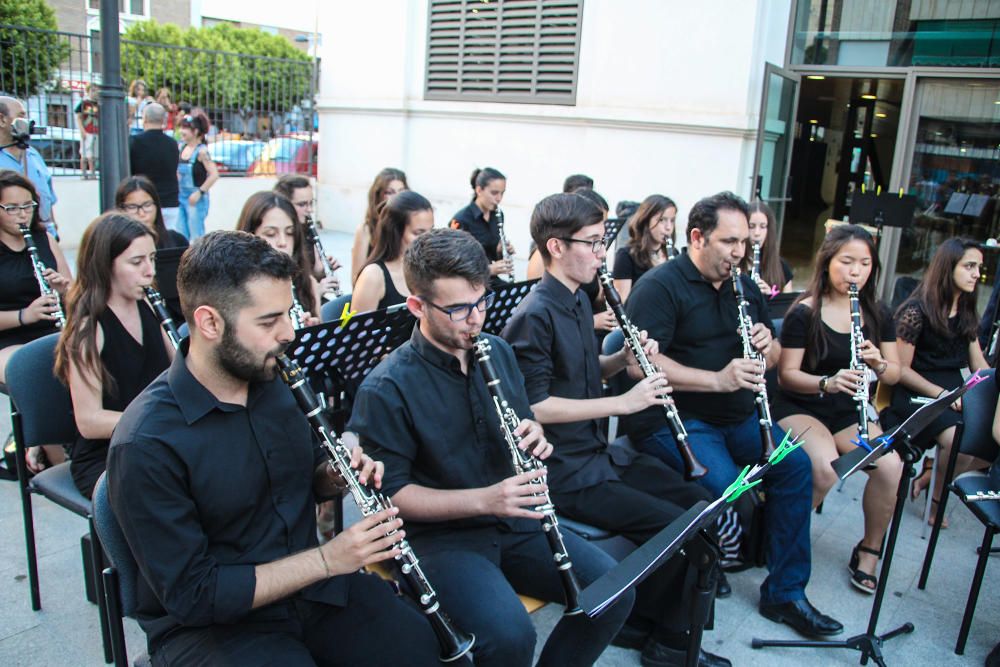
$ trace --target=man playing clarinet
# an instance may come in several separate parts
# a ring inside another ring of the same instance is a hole
[[[436,229],[418,237],[405,254],[404,274],[411,293],[406,305],[418,320],[410,341],[394,351],[362,382],[348,428],[358,434],[365,448],[386,464],[383,487],[407,522],[408,537],[437,592],[443,609],[463,630],[476,634],[475,658],[476,666],[525,667],[531,664],[536,642],[534,627],[516,593],[565,604],[569,590],[553,559],[554,552],[541,528],[545,468],[515,475],[511,453],[501,429],[501,421],[473,350],[474,342],[484,339],[491,345],[490,362],[519,421],[514,433],[522,451],[544,460],[552,450],[531,413],[514,355],[503,340],[480,333],[491,301],[489,264],[481,245],[465,231]],[[622,626],[634,598],[629,591],[603,615],[593,620],[582,613],[566,614],[550,633],[537,664],[562,667],[592,665]],[[574,577],[583,588],[614,566],[614,559],[581,538],[562,533]]]
[[[675,390],[673,397],[699,460],[710,470],[698,481],[718,497],[736,477],[742,466],[757,462],[761,455],[760,419],[755,408],[754,392],[765,388],[764,369],[757,360],[743,358],[737,302],[730,272],[742,261],[749,232],[747,203],[732,193],[723,193],[700,200],[690,211],[687,230],[688,254],[651,270],[636,284],[625,306],[630,319],[660,345],[652,361],[665,372]],[[769,574],[760,587],[759,612],[768,619],[788,624],[802,634],[811,637],[839,634],[842,624],[815,609],[804,595],[811,569],[810,524],[812,484],[811,466],[805,451],[795,450],[764,476],[766,552]],[[662,412],[648,409],[622,419],[622,425],[634,443],[680,471],[682,463]],[[780,355],[766,303],[757,286],[749,277],[742,277],[752,322],[747,342],[761,353],[770,368]],[[775,424],[772,429],[775,442],[780,442],[784,434]]]
[[[599,355],[589,299],[579,287],[594,280],[605,254],[603,212],[588,199],[576,194],[556,194],[541,200],[533,211],[529,228],[547,269],[538,285],[519,305],[502,333],[514,350],[532,408],[555,448],[548,465],[551,495],[561,514],[626,536],[637,543],[645,542],[700,500],[712,501],[710,494],[652,456],[616,448],[609,450],[602,418],[637,412],[646,408],[661,409],[667,402],[668,383],[661,372],[642,380],[624,395],[604,397],[601,381],[624,371],[629,364],[639,371],[632,353],[626,347],[610,355]],[[615,644],[642,650],[643,667],[685,665],[690,619],[687,596],[683,594],[688,567],[685,556],[678,556],[665,563],[638,587],[635,609]],[[706,666],[730,665],[726,659],[702,651],[699,664]],[[644,345],[648,355],[658,351],[654,340]]]
[[[397,556],[402,530],[388,537],[382,520],[399,529],[394,507],[362,520],[319,547],[316,534],[315,501],[342,492],[343,480],[331,471],[306,418],[285,383],[276,377],[275,359],[295,337],[289,318],[294,262],[261,239],[242,232],[213,232],[197,240],[183,257],[177,274],[181,305],[191,333],[170,366],[129,405],[113,433],[106,475],[111,504],[139,568],[137,619],[146,633],[153,666],[286,665],[438,665],[438,645],[429,623],[377,576],[357,573],[362,566]],[[354,448],[351,460],[361,479],[379,485],[383,468]]]

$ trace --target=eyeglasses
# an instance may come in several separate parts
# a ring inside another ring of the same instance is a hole
[[[20,205],[14,204],[2,204],[0,207],[7,215],[14,215],[18,213],[25,214],[31,214],[39,205],[37,202],[33,201],[32,202]]]
[[[134,214],[140,211],[147,212],[154,210],[156,205],[152,200],[139,204],[125,204],[121,207],[124,212]]]
[[[485,293],[481,298],[474,303],[470,304],[462,304],[453,306],[445,307],[440,306],[423,297],[420,297],[425,303],[442,312],[448,315],[451,321],[458,322],[467,320],[475,309],[482,313],[490,308],[495,298],[495,293],[491,291]]]
[[[565,242],[581,243],[590,245],[592,251],[595,255],[605,248],[604,238],[595,240],[579,239],[568,237],[556,237]]]

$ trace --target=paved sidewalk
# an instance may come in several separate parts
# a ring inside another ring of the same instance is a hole
[[[0,571],[0,666],[26,665],[55,667],[103,664],[96,608],[84,599],[79,540],[88,528],[83,520],[42,499],[34,502],[43,611],[30,611],[19,496],[14,482],[0,482]],[[920,504],[908,502],[879,627],[882,632],[910,620],[917,632],[891,641],[884,648],[890,665],[980,665],[1000,636],[1000,577],[997,557],[991,558],[965,656],[956,656],[953,651],[982,533],[978,523],[957,503],[952,503],[949,527],[942,535],[927,591],[918,591],[916,584],[926,544],[920,537]],[[813,569],[808,594],[817,607],[842,621],[846,627],[845,637],[865,631],[872,598],[850,587],[846,567],[851,548],[861,536],[861,500],[864,478],[849,479],[842,492],[831,491],[821,515],[812,515]],[[729,576],[735,592],[730,599],[717,602],[715,631],[705,633],[705,649],[730,657],[736,665],[857,665],[857,654],[846,650],[789,649],[751,649],[752,637],[795,639],[793,631],[765,620],[756,613],[757,590],[765,571],[752,570]],[[551,605],[533,615],[541,645],[560,616],[561,608]],[[350,235],[324,232],[323,241],[329,251],[348,264]],[[639,664],[637,652],[611,648],[597,664],[607,667]],[[144,637],[134,622],[126,621],[127,640],[132,656],[144,650]],[[0,437],[5,440],[10,428],[8,419],[0,415]],[[7,399],[0,399],[0,414],[8,413]]]

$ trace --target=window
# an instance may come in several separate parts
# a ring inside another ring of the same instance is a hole
[[[124,14],[138,16],[147,16],[145,4],[145,0],[118,0],[119,13]],[[100,0],[88,0],[87,7],[93,11],[100,11]]]
[[[575,100],[583,0],[429,0],[428,40],[425,97],[429,100],[451,100],[557,104],[574,105]]]
[[[68,127],[68,105],[61,103],[50,103],[46,103],[46,117],[49,126],[64,128]]]

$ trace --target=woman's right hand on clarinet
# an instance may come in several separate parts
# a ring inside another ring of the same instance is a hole
[[[21,321],[23,325],[33,324],[40,321],[55,321],[57,318],[57,314],[59,308],[57,299],[54,295],[50,296],[42,295],[34,300],[30,305],[21,310]]]
[[[490,264],[490,276],[507,275],[513,272],[513,260],[506,260],[500,259]]]
[[[857,393],[858,386],[864,379],[865,375],[863,371],[859,371],[848,369],[841,369],[835,374],[829,377],[826,388],[826,393],[831,394],[841,392],[853,396]]]

